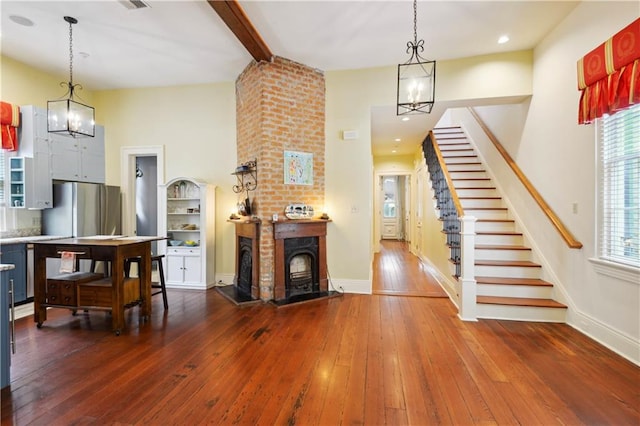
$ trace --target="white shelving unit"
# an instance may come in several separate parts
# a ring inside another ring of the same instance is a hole
[[[162,200],[159,218],[159,229],[169,240],[159,242],[159,252],[165,255],[164,261],[167,287],[189,289],[206,289],[212,287],[215,283],[215,186],[191,178],[179,177],[159,186],[159,199]]]

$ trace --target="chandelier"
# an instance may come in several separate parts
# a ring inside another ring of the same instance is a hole
[[[397,115],[413,114],[420,113],[430,113],[434,105],[435,83],[435,74],[436,62],[422,58],[419,53],[424,51],[424,40],[417,40],[417,0],[413,0],[414,18],[414,40],[407,42],[407,46],[406,53],[411,54],[410,58],[406,63],[398,65],[397,95]]]
[[[69,81],[60,83],[61,88],[66,86],[67,92],[62,96],[67,98],[47,102],[47,120],[48,132],[69,135],[73,137],[84,136],[94,137],[95,129],[95,121],[94,108],[75,101],[74,98],[74,93],[76,89],[82,89],[82,85],[73,83],[73,28],[72,26],[78,22],[74,17],[65,16],[64,19],[69,25]]]

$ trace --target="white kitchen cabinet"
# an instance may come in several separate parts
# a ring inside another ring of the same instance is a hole
[[[105,150],[104,127],[96,124],[95,131],[95,136],[92,138],[77,138],[56,134],[50,134],[51,142],[50,147],[51,157],[51,174],[53,179],[82,182],[101,183],[105,183]]]
[[[46,166],[39,163],[42,161],[48,162],[47,156],[39,155],[35,158],[25,157],[9,157],[9,206],[13,208],[24,208],[37,209],[50,208],[53,206],[52,193],[52,186],[51,179],[39,172]]]
[[[168,241],[160,241],[157,248],[161,254],[165,254],[166,285],[171,288],[204,289],[212,287],[215,283],[215,186],[190,178],[175,178],[165,184],[159,185],[159,192],[158,196],[161,201],[160,211],[158,217],[158,225],[162,235],[167,237]]]
[[[177,287],[198,287],[201,285],[202,269],[202,259],[199,247],[191,248],[180,248],[168,247],[166,258],[167,263],[166,274],[167,272],[166,280],[167,284],[171,283]]]
[[[20,160],[10,160],[10,169],[14,167],[12,161],[22,163],[23,173],[22,179],[23,183],[21,187],[12,185],[12,192],[19,188],[22,192],[24,200],[19,207],[38,209],[48,208],[52,207],[52,181],[50,169],[50,141],[48,137],[46,125],[46,109],[31,106],[21,107],[21,122],[18,133],[19,142],[18,155]],[[15,197],[10,203],[11,207],[17,207],[14,202],[20,197]],[[10,177],[12,182],[15,182],[13,173]]]

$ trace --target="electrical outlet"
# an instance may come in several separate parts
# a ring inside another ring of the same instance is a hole
[[[578,203],[576,202],[575,201],[572,205],[572,210],[574,214],[577,214],[578,212]]]

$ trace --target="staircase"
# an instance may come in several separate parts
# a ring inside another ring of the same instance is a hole
[[[532,249],[524,245],[524,240],[502,199],[461,128],[457,127],[435,128],[433,132],[459,199],[465,214],[477,218],[476,229],[474,274],[477,285],[477,317],[530,321],[565,322],[566,306],[552,299],[553,284],[541,279],[542,266],[532,261]]]

